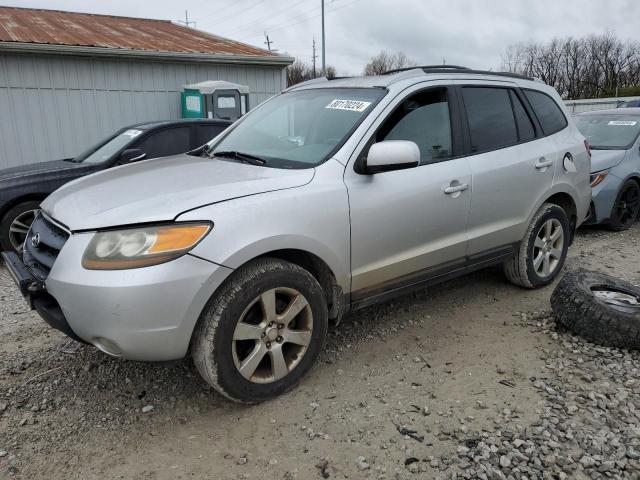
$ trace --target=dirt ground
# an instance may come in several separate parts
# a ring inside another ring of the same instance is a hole
[[[461,478],[637,478],[640,437],[640,355],[598,348],[556,329],[548,311],[552,286],[534,292],[508,285],[499,269],[489,269],[349,315],[330,335],[326,351],[314,369],[294,391],[268,403],[247,407],[230,403],[206,386],[189,360],[168,364],[144,364],[113,359],[90,347],[80,346],[48,327],[26,307],[3,267],[0,271],[0,477],[39,479],[287,479],[343,478],[360,479]],[[627,232],[615,233],[596,228],[581,231],[570,251],[567,269],[585,267],[640,283],[640,225]],[[622,452],[608,462],[607,443]],[[577,395],[577,402],[575,408],[567,403]]]

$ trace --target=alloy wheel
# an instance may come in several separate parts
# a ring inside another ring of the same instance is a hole
[[[289,374],[300,362],[305,354],[310,343],[313,331],[313,315],[308,300],[295,289],[282,287],[265,291],[251,302],[241,315],[234,332],[232,353],[235,365],[241,375],[248,380],[255,383],[270,383],[280,380]]]
[[[594,296],[598,299],[612,308],[621,312],[628,313],[632,313],[636,314],[640,313],[640,297],[632,292],[626,292],[620,289],[604,286],[598,286],[591,289]]]
[[[627,186],[623,192],[622,192],[618,201],[614,208],[613,221],[617,224],[626,227],[630,226],[636,219],[638,215],[638,211],[640,207],[640,190],[636,185],[632,184]]]
[[[562,258],[564,243],[564,232],[561,224],[559,220],[553,218],[546,221],[540,228],[535,239],[533,253],[533,266],[538,276],[543,277],[547,277],[553,273],[558,267]]]
[[[28,210],[22,213],[15,218],[10,225],[9,230],[9,239],[13,248],[16,252],[21,253],[30,227],[34,220],[39,210],[37,208],[32,210]]]

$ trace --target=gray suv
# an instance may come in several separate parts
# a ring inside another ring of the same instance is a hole
[[[561,271],[575,228],[585,219],[590,203],[590,158],[586,144],[553,88],[531,78],[464,69],[423,67],[372,77],[313,81],[298,85],[262,104],[196,152],[114,168],[67,184],[46,199],[27,236],[22,259],[12,252],[3,254],[10,271],[33,308],[51,325],[114,356],[137,360],[172,360],[190,354],[204,379],[228,398],[244,402],[260,402],[290,389],[308,371],[323,347],[328,328],[349,311],[492,264],[504,264],[507,279],[525,289],[548,285]]]

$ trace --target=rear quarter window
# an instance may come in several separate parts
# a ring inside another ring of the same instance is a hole
[[[542,92],[533,90],[523,90],[523,91],[535,113],[539,121],[545,135],[551,135],[564,129],[568,124],[566,117],[556,102],[548,95]]]

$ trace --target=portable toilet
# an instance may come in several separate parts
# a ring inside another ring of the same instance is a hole
[[[225,81],[216,81],[210,80],[183,86],[181,94],[182,112],[182,118],[202,118],[236,120],[246,113],[249,109],[249,87]]]

